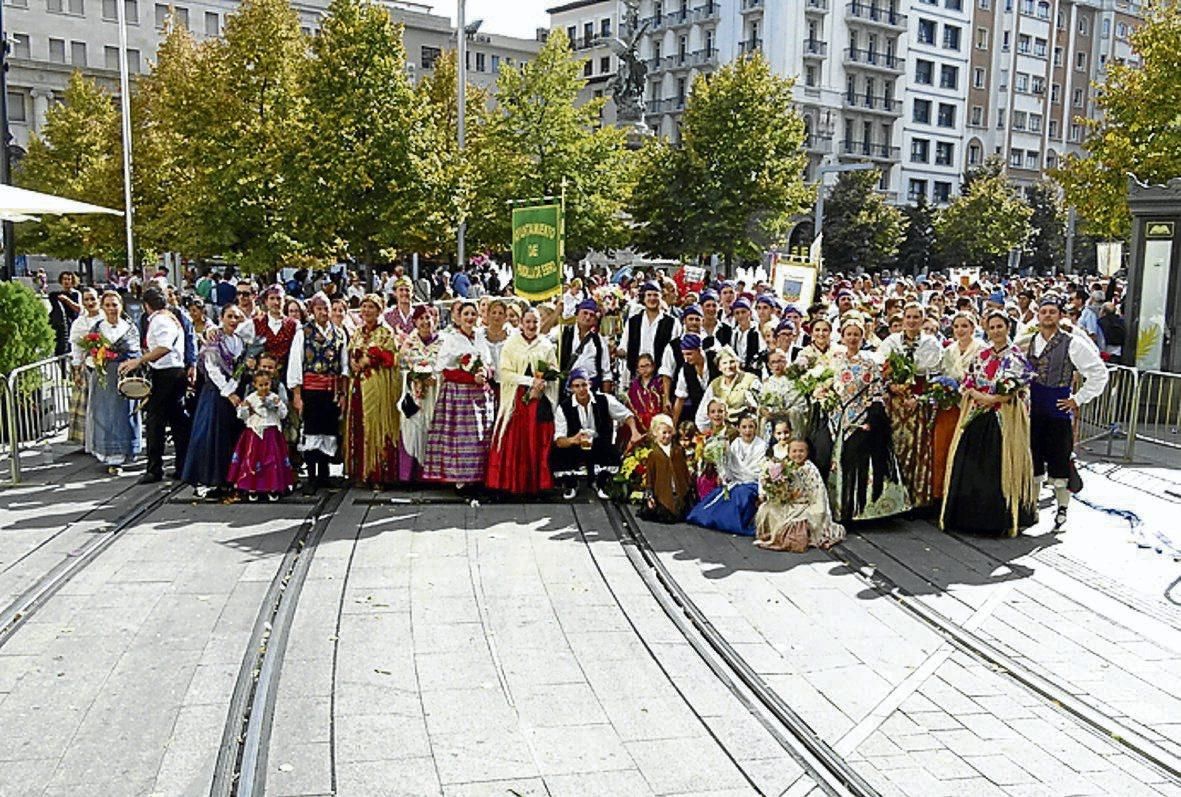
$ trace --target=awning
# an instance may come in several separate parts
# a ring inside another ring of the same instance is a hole
[[[49,214],[100,214],[123,215],[121,211],[107,208],[54,195],[41,193],[8,185],[0,184],[0,219],[15,221],[24,221],[26,216]]]

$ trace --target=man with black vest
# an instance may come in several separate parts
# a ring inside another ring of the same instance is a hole
[[[681,338],[679,347],[682,354],[682,362],[674,376],[673,394],[675,398],[672,413],[674,426],[679,427],[681,419],[694,419],[701,401],[710,382],[719,375],[711,353],[703,351],[699,335],[687,333]]]
[[[628,371],[628,382],[636,372],[640,354],[648,354],[653,358],[653,362],[658,364],[662,363],[665,350],[673,340],[681,335],[681,325],[673,316],[661,310],[661,292],[659,286],[649,281],[641,288],[642,311],[635,314],[626,321],[620,345],[626,354],[626,363]]]
[[[568,374],[578,369],[587,374],[593,389],[609,393],[613,392],[613,385],[609,349],[606,342],[596,328],[599,308],[594,299],[586,298],[575,306],[574,324],[565,324],[559,327],[559,370]]]
[[[598,490],[599,497],[606,498],[605,487],[608,480],[621,463],[621,456],[615,445],[616,428],[626,424],[630,430],[632,443],[638,442],[642,435],[630,410],[611,395],[592,392],[588,375],[576,368],[567,378],[567,388],[570,395],[560,401],[554,419],[554,445],[551,450],[550,465],[556,478],[563,480],[565,500],[572,500],[576,495],[578,477],[585,473]]]
[[[702,292],[700,299],[700,305],[702,312],[702,329],[701,334],[703,351],[711,351],[721,345],[718,341],[718,337],[728,325],[721,319],[720,314],[719,295],[714,291],[708,289]]]
[[[1031,339],[1026,350],[1028,358],[1036,373],[1031,386],[1030,435],[1035,477],[1040,481],[1048,476],[1057,504],[1053,531],[1064,531],[1070,495],[1068,488],[1073,448],[1073,417],[1082,405],[1102,394],[1109,377],[1097,348],[1086,332],[1077,328],[1071,334],[1060,329],[1061,308],[1057,297],[1047,293],[1040,301],[1037,317],[1039,330]],[[1084,381],[1078,392],[1072,395],[1071,390],[1076,371],[1082,374]]]
[[[702,335],[702,312],[700,307],[694,304],[686,306],[682,311],[681,321],[683,325],[682,336],[674,341],[666,348],[662,361],[659,365],[658,372],[662,382],[662,389],[665,400],[664,412],[671,414],[674,397],[673,391],[677,372],[682,366],[684,361],[680,343],[685,336],[692,335],[700,339]]]
[[[731,347],[738,357],[743,370],[756,375],[761,375],[761,355],[764,348],[764,340],[758,328],[753,324],[750,303],[745,299],[739,298],[731,305],[736,326],[725,328],[718,336],[719,345]]]

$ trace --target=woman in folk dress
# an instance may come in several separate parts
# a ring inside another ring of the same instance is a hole
[[[103,316],[89,331],[98,333],[110,343],[116,358],[105,363],[86,363],[91,370],[89,379],[88,416],[86,427],[86,450],[107,466],[108,474],[119,475],[122,465],[140,452],[140,420],[137,402],[125,398],[118,390],[118,368],[121,363],[139,357],[141,349],[139,333],[135,326],[122,316],[123,304],[119,294],[109,291],[103,293],[101,300]]]
[[[417,305],[412,312],[414,330],[404,340],[400,356],[404,387],[398,406],[401,417],[399,451],[399,479],[404,482],[415,482],[422,479],[427,437],[439,393],[437,361],[441,340],[435,329],[435,321],[429,305]]]
[[[379,320],[384,303],[378,295],[370,294],[363,298],[360,305],[361,324],[349,340],[349,383],[346,404],[343,440],[345,471],[354,483],[383,486],[398,482],[398,463],[399,419],[396,408],[398,379],[396,359],[397,346],[393,332]]]

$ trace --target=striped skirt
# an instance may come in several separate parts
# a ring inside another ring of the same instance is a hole
[[[71,443],[85,445],[85,430],[88,407],[89,386],[84,382],[81,387],[75,386],[71,388],[70,407],[70,421],[67,440]]]
[[[423,472],[424,480],[464,484],[482,482],[485,478],[490,440],[495,414],[495,406],[491,392],[486,386],[448,382],[444,382],[435,406],[435,413],[428,433]]]

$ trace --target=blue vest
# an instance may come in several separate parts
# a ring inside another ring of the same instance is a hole
[[[304,326],[304,343],[303,364],[304,372],[322,375],[340,375],[342,371],[342,353],[345,340],[343,333],[334,326],[330,325],[330,334],[326,336],[320,332],[315,323],[310,323]]]

